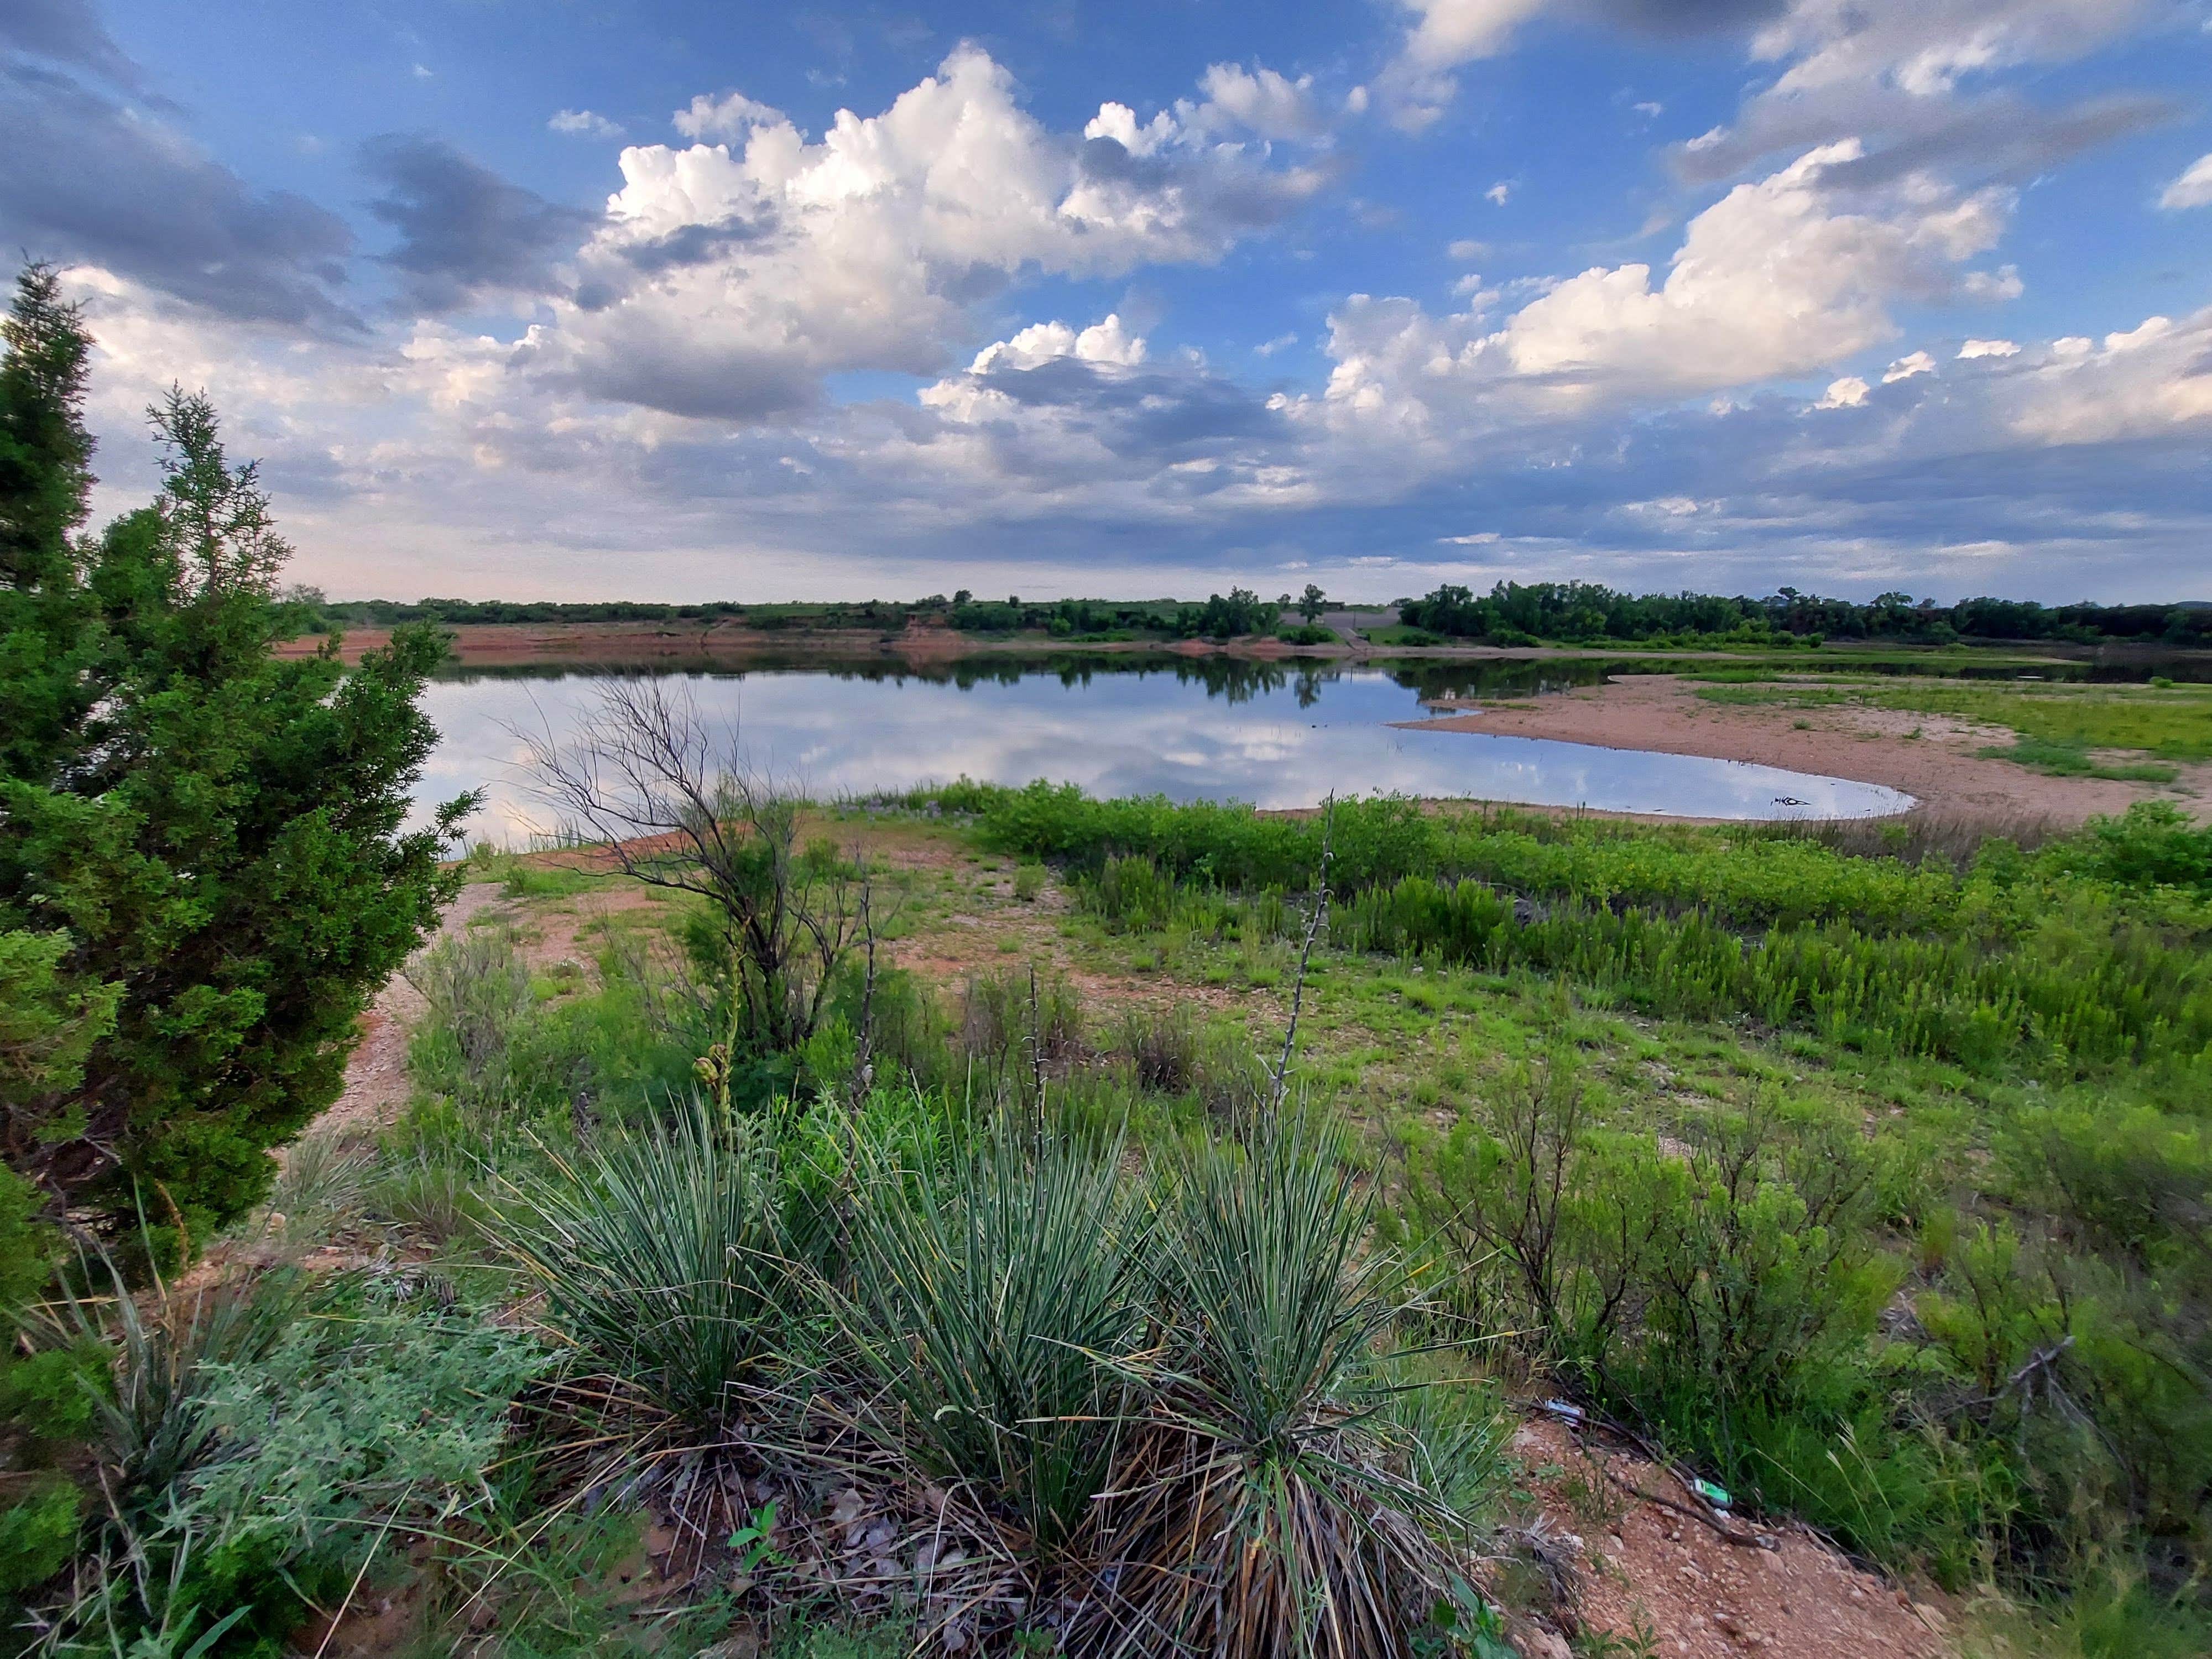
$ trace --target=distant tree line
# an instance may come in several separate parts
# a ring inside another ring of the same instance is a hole
[[[868,601],[773,605],[719,601],[684,604],[637,602],[535,602],[426,598],[415,601],[327,599],[319,589],[295,586],[282,592],[297,625],[308,631],[326,632],[356,625],[384,628],[426,622],[450,626],[514,623],[680,623],[709,625],[727,621],[761,629],[902,629],[915,615],[939,621],[960,631],[988,634],[1043,632],[1055,638],[1227,638],[1273,631],[1292,600],[1263,601],[1252,591],[1237,587],[1201,605],[1170,599],[1129,602],[1077,599],[1025,603],[1017,595],[1004,600],[979,599],[968,590],[907,602]],[[1309,586],[1305,605],[1317,615],[1321,591]]]
[[[1863,603],[1784,589],[1764,598],[1692,593],[1633,594],[1591,582],[1501,582],[1484,595],[1453,584],[1398,604],[1401,623],[1443,637],[1504,645],[1559,642],[1801,644],[1852,639],[1934,646],[1966,640],[2044,641],[2090,644],[2122,641],[2212,647],[2212,605],[2057,605],[1982,597],[1947,606],[1893,591]],[[916,617],[977,635],[1041,633],[1064,641],[1217,639],[1273,633],[1291,612],[1312,623],[1328,603],[1319,587],[1310,584],[1302,597],[1265,600],[1244,587],[1205,601],[980,599],[966,589],[913,600],[789,604],[510,601],[426,598],[416,601],[331,600],[313,587],[288,587],[281,594],[297,628],[315,632],[429,623],[450,626],[510,623],[736,623],[763,631],[848,629],[902,630]]]
[[[1947,607],[1901,592],[1887,592],[1866,603],[1806,594],[1788,586],[1765,599],[1690,593],[1634,595],[1592,583],[1500,583],[1480,597],[1467,586],[1446,585],[1399,607],[1401,623],[1439,635],[1498,644],[1634,642],[1816,643],[1825,640],[1863,640],[1937,646],[1970,639],[2094,643],[2138,641],[2183,646],[2212,645],[2212,605],[2047,605],[2034,601],[1975,597]]]

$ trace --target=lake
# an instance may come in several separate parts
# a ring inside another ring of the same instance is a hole
[[[1160,793],[1176,799],[1236,799],[1268,808],[1315,805],[1328,794],[1394,793],[1711,818],[1768,819],[1883,816],[1909,809],[1913,799],[1888,787],[1740,763],[1486,734],[1395,729],[1390,723],[1424,718],[1424,697],[1532,694],[1590,682],[1603,672],[1596,664],[1425,664],[1405,671],[1209,659],[1090,659],[1036,663],[990,658],[921,671],[889,666],[702,668],[661,676],[714,724],[735,730],[746,763],[823,800],[863,796],[963,777],[1014,785],[1041,778],[1078,784],[1097,796]],[[593,708],[608,670],[462,672],[432,683],[423,702],[442,737],[416,794],[421,809],[475,787],[488,796],[471,835],[514,847],[558,827],[533,792],[520,731],[567,742]]]

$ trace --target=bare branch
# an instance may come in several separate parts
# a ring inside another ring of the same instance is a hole
[[[1273,1070],[1269,1103],[1270,1115],[1279,1113],[1286,1092],[1288,1067],[1292,1055],[1302,1006],[1304,987],[1315,941],[1325,922],[1330,896],[1328,879],[1332,850],[1334,795],[1333,790],[1326,800],[1323,837],[1319,869],[1319,884],[1315,907],[1308,921],[1294,981],[1290,1015],[1280,1055]]]

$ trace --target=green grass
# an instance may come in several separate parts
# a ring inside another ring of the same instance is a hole
[[[684,1115],[697,1042],[666,982],[609,946],[591,981],[533,988],[501,931],[434,959],[410,1122],[358,1164],[313,1148],[287,1175],[288,1244],[380,1234],[405,1261],[430,1256],[466,1307],[517,1309],[574,1346],[566,1378],[611,1372],[682,1423],[725,1419],[727,1381],[842,1401],[874,1457],[1011,1517],[1039,1548],[1093,1548],[1095,1517],[1145,1569],[1219,1577],[1233,1556],[1266,1563],[1233,1617],[1294,1650],[1341,1591],[1431,1606],[1413,1534],[1310,1530],[1315,1514],[1372,1519],[1382,1492],[1435,1539],[1486,1512],[1512,1478],[1490,1373],[1603,1404],[1765,1512],[1802,1515],[1862,1553],[1967,1590],[1998,1583],[2023,1605],[2018,1650],[2186,1652],[2204,1613],[2189,1579],[2212,1489],[2212,1273],[2196,1242],[2211,1187],[2212,837],[2156,809],[2043,847],[1928,848],[1895,835],[1638,826],[1347,805],[1332,831],[1334,905],[1306,979],[1293,1096],[1351,1126],[1342,1143],[1236,1135],[1267,1090],[1319,857],[1320,825],[1226,809],[972,788],[944,792],[947,822],[879,831],[931,846],[903,914],[915,955],[971,964],[936,983],[888,969],[874,988],[876,1091],[851,1097],[853,994],[818,1043],[737,1101],[742,1135]],[[493,1626],[513,1651],[630,1650],[596,1589],[650,1517],[630,1499],[564,1520],[559,1459],[520,1450],[471,1524],[502,1554]],[[776,1650],[845,1653],[844,1616],[826,1599]],[[1549,1245],[1511,1218],[1542,1213],[1553,1158],[1563,1178]],[[2064,1401],[2007,1385],[2040,1354]],[[2100,1595],[2090,1559],[2118,1564],[2125,1595]],[[491,1577],[463,1556],[445,1567],[465,1594]],[[1200,1449],[1242,1474],[1193,1486]],[[521,896],[521,924],[567,902],[558,891]]]
[[[1672,829],[1438,813],[1417,823],[1382,805],[1339,811],[1333,922],[1308,982],[1300,1079],[1367,1125],[1382,1180],[1440,1136],[1462,1135],[1470,1170],[1512,1145],[1489,1115],[1519,1068],[1565,1050],[1588,1097],[1570,1203],[1607,1206],[1667,1243],[1648,1269],[1692,1300],[1638,1299],[1643,1324],[1593,1372],[1593,1389],[1766,1504],[1803,1513],[1869,1554],[1971,1584],[2003,1558],[2063,1575],[2069,1551],[2129,1508],[2186,1532],[2212,1493],[2212,1406],[2199,1331],[2212,1286],[2180,1243],[2212,1185],[2212,1150],[2201,1111],[2212,1018],[2212,839],[2170,809],[2148,809],[2029,852],[2002,841],[1930,848],[1906,834]],[[1292,935],[1316,866],[1318,823],[1021,791],[974,803],[985,840],[1061,859],[1076,912],[1066,939],[1084,971],[1238,988],[1243,957]],[[2067,1388],[2100,1395],[2098,1424],[2001,1405],[1986,1422],[1936,1403],[1996,1395],[2019,1367],[2071,1336]],[[1741,1204],[1705,1198],[1741,1124],[1810,1125],[1766,1140]],[[1808,1220],[1823,1179],[1853,1168],[1854,1207]],[[1449,1283],[1500,1258],[1494,1237],[1437,1265]],[[1705,1148],[1698,1183],[1655,1210],[1686,1148]],[[1822,1232],[1849,1251],[1808,1275],[1788,1265]],[[1880,1325],[1893,1286],[1926,1329],[1899,1339]],[[1727,1333],[1715,1312],[1752,1322],[1702,1361],[1680,1345]],[[1524,1307],[1483,1314],[1475,1329],[1541,1328]],[[1245,1001],[1258,1042],[1280,1011],[1264,995]],[[2047,1501],[2060,1490],[2106,1493],[2070,1511]],[[1695,1300],[1728,1284],[1725,1310]]]
[[[1951,717],[2013,729],[2035,757],[2105,749],[2134,750],[2167,762],[2192,762],[2212,758],[2212,688],[2189,686],[2159,687],[2069,686],[2041,684],[1906,681],[1863,686],[1706,686],[1698,695],[1714,702],[1817,707],[1848,704]],[[2043,759],[2022,756],[2023,764],[2045,765]]]
[[[2178,768],[2169,763],[2153,762],[2116,764],[2097,761],[2078,744],[2023,737],[2009,745],[1984,747],[1976,751],[1979,757],[2008,760],[2049,775],[2090,777],[2111,781],[2172,784],[2179,778]]]

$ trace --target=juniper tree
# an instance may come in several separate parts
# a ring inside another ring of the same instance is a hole
[[[457,881],[438,861],[470,802],[448,803],[425,828],[406,829],[411,790],[436,736],[416,702],[445,646],[433,628],[405,629],[348,672],[333,641],[303,659],[272,654],[289,624],[274,583],[288,556],[255,468],[228,462],[210,400],[175,389],[149,412],[165,477],[157,500],[86,537],[92,444],[82,419],[89,337],[47,267],[21,275],[0,359],[0,1157],[42,1194],[45,1208],[147,1218],[198,1236],[255,1202],[274,1173],[268,1153],[337,1096],[357,1018],[376,988],[422,939]]]

